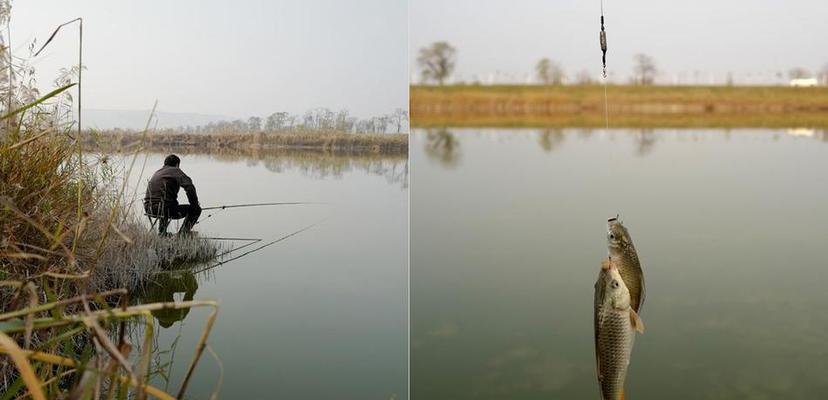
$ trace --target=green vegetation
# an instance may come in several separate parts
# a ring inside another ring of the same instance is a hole
[[[779,87],[635,86],[612,85],[607,88],[610,124],[614,127],[800,127],[828,128],[828,87],[805,88]],[[600,127],[605,125],[604,110],[604,87],[599,85],[558,86],[514,85],[479,86],[453,85],[449,86],[412,86],[410,93],[412,125],[416,127],[445,126],[473,126]]]

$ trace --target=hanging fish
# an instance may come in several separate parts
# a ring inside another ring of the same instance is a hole
[[[628,230],[622,223],[618,217],[608,219],[607,228],[607,237],[609,257],[611,261],[618,269],[622,278],[630,293],[631,299],[631,303],[633,310],[639,313],[643,304],[645,297],[645,285],[643,273],[638,255]]]
[[[603,264],[597,281],[595,285],[594,304],[594,328],[597,376],[599,383],[603,400],[624,400],[624,385],[634,342],[635,331],[644,332],[644,325],[630,305],[630,293],[621,276],[617,267],[607,259]]]

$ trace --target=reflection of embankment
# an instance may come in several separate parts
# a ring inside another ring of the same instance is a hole
[[[123,148],[100,140],[96,150],[107,153],[130,152],[140,149],[146,152],[161,154],[197,155],[206,156],[218,162],[244,162],[251,166],[261,164],[270,171],[279,172],[296,169],[313,178],[338,177],[349,171],[355,170],[385,177],[389,183],[398,183],[407,187],[407,153],[360,153],[334,152],[317,149],[305,149],[301,150],[235,146],[218,147],[181,145],[160,145],[154,142],[149,146],[138,146],[136,142]],[[407,134],[405,143],[407,149]]]
[[[617,135],[627,135],[635,146],[634,154],[639,157],[644,157],[653,153],[658,142],[667,135],[680,140],[703,141],[707,135],[720,136],[728,141],[735,133],[753,134],[757,129],[722,129],[718,128],[708,129],[666,128],[616,128],[609,131],[587,127],[573,128],[482,128],[445,127],[437,128],[416,129],[415,134],[424,135],[425,139],[423,144],[424,152],[429,158],[449,168],[456,167],[462,158],[460,136],[495,132],[509,138],[513,134],[535,136],[539,146],[545,153],[553,153],[562,147],[571,138],[589,141],[596,132],[608,134],[609,141]],[[776,140],[784,135],[793,140],[811,140],[828,144],[828,130],[798,128],[783,130],[774,129],[763,132],[771,134],[767,137]]]
[[[229,133],[225,134],[195,134],[164,131],[160,133],[153,133],[146,136],[136,132],[116,130],[91,134],[87,133],[85,139],[86,145],[108,151],[115,149],[133,149],[139,146],[149,150],[174,149],[180,153],[189,148],[194,152],[203,152],[228,149],[241,152],[256,150],[267,152],[291,150],[318,153],[329,153],[341,155],[355,155],[374,154],[407,156],[408,148],[408,134],[358,134],[335,132],[310,133],[294,132]]]
[[[608,88],[610,121],[613,127],[765,127],[775,128],[798,127],[828,127],[828,88],[748,87],[668,87],[612,86]],[[586,85],[582,86],[486,86],[412,87],[410,104],[413,125],[418,127],[456,126],[473,127],[598,127],[606,125],[603,86]]]

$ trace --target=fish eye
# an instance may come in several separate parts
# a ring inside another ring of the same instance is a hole
[[[615,235],[611,233],[610,233],[609,237],[614,240],[615,239]]]
[[[612,288],[613,288],[617,289],[619,286],[619,284],[617,280],[613,280],[611,283]]]

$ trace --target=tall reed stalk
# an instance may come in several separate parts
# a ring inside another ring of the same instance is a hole
[[[79,17],[58,27],[37,54],[45,48],[63,26],[76,22],[80,25],[77,81],[66,83],[44,95],[14,77],[26,73],[9,62],[8,77],[5,109],[0,114],[0,152],[0,362],[0,400],[26,395],[33,398],[144,398],[148,396],[165,399],[182,397],[203,352],[210,349],[207,342],[218,308],[214,301],[199,301],[130,305],[128,294],[166,265],[210,260],[216,256],[218,248],[207,240],[164,240],[148,230],[133,212],[124,196],[128,173],[120,179],[118,167],[105,157],[84,156],[81,131],[80,77],[82,72],[82,21]],[[154,328],[152,311],[206,307],[212,309],[183,382],[175,397],[149,384],[149,369]],[[78,85],[77,121],[61,121],[61,116],[72,104],[68,91]],[[143,331],[143,340],[135,352],[127,336],[127,326],[139,326]],[[0,14],[8,11],[8,1],[0,0]],[[8,22],[8,15],[0,15],[0,21]]]

